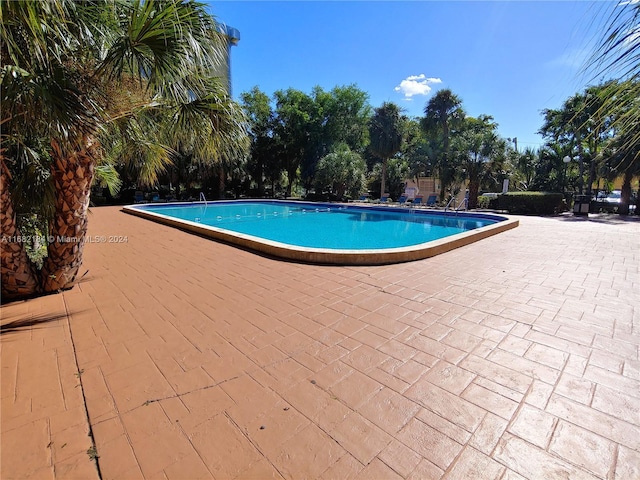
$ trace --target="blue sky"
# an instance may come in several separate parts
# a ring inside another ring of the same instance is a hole
[[[238,29],[242,35],[239,44],[232,48],[232,81],[234,97],[256,85],[267,94],[291,87],[309,93],[316,84],[328,90],[337,85],[355,84],[370,95],[370,104],[375,107],[388,100],[397,103],[411,116],[421,116],[428,99],[440,88],[449,88],[462,99],[464,108],[469,115],[487,114],[494,117],[502,137],[518,137],[518,148],[537,147],[543,142],[536,132],[542,125],[541,111],[546,108],[559,108],[565,99],[597,81],[585,73],[583,68],[603,27],[597,16],[608,13],[611,3],[602,1],[409,1],[405,2],[359,1],[352,2],[332,1],[317,2],[305,1],[209,1],[209,11],[221,21]]]

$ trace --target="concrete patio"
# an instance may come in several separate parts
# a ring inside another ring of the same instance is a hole
[[[380,267],[329,267],[280,262],[125,214],[115,207],[95,208],[90,218],[91,243],[86,246],[83,281],[70,292],[2,306],[1,365],[2,369],[1,478],[216,479],[314,478],[411,479],[639,479],[640,471],[640,221],[610,216],[537,218],[520,216],[520,227],[428,260]]]

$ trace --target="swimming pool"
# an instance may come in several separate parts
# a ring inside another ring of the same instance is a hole
[[[497,215],[459,213],[385,206],[363,206],[271,200],[236,200],[232,201],[135,205],[124,208],[127,212],[260,252],[289,259],[317,263],[342,264],[378,264],[402,262],[428,257],[517,226],[517,222]]]

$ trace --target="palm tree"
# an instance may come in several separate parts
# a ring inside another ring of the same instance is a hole
[[[533,148],[527,147],[520,153],[510,150],[513,166],[515,170],[514,174],[517,180],[517,189],[526,191],[530,190],[536,173],[536,165],[538,160],[538,156],[536,152]]]
[[[605,74],[609,76],[614,73],[618,81],[610,83],[604,95],[605,103],[601,106],[605,114],[600,117],[604,118],[613,112],[617,113],[612,127],[619,131],[627,131],[632,132],[628,137],[624,145],[631,151],[640,141],[640,131],[637,127],[640,122],[640,109],[638,105],[640,94],[640,2],[635,1],[615,2],[606,22],[607,26],[587,68],[593,71],[595,77]],[[635,161],[640,161],[637,156]],[[636,108],[628,108],[632,105]]]
[[[466,118],[461,132],[454,140],[454,150],[459,156],[463,174],[469,182],[468,208],[477,208],[477,203],[480,183],[484,176],[488,175],[492,160],[506,149],[505,141],[499,138],[496,133],[497,126],[492,117],[483,115],[476,119],[470,117]]]
[[[370,148],[373,154],[382,160],[381,187],[381,197],[385,193],[387,169],[387,162],[392,157],[400,150],[402,139],[402,120],[399,107],[393,103],[389,102],[384,102],[381,107],[375,109],[374,114],[370,121],[369,129],[370,141]]]
[[[13,173],[23,175],[16,182],[32,183],[34,172],[42,173],[41,181],[49,185],[53,200],[39,199],[36,213],[48,212],[48,255],[40,272],[34,271],[23,253],[24,244],[2,249],[2,290],[4,299],[71,288],[77,279],[85,238],[91,185],[96,175],[113,173],[113,161],[136,162],[142,181],[151,182],[170,161],[173,148],[187,145],[201,160],[220,161],[231,155],[243,154],[247,146],[243,117],[239,109],[210,79],[212,70],[222,59],[224,43],[213,18],[206,13],[201,5],[187,0],[127,0],[120,2],[101,0],[90,2],[66,0],[26,0],[19,2],[2,2],[0,35],[2,42],[2,92],[1,113],[3,149],[0,155],[2,170],[2,232],[5,238],[20,231],[14,208],[6,208],[5,202],[15,206],[16,189],[9,185]]]
[[[436,157],[435,168],[438,172],[440,178],[441,188],[440,196],[443,200],[446,186],[453,180],[454,174],[450,164],[451,157],[450,153],[451,131],[457,127],[463,119],[465,114],[461,107],[462,102],[458,96],[448,89],[444,89],[437,92],[428,102],[425,109],[424,127],[429,137],[435,136],[440,137],[441,148]]]
[[[610,77],[612,71],[617,81],[609,82],[600,94],[601,103],[598,113],[603,129],[608,128],[616,133],[611,143],[615,144],[616,153],[611,160],[616,164],[616,158],[625,158],[623,162],[617,162],[618,167],[624,167],[624,183],[622,191],[622,204],[629,205],[631,177],[639,175],[640,165],[640,103],[640,2],[634,1],[615,2],[606,22],[607,26],[587,68],[592,71],[595,77],[605,74]],[[605,121],[610,121],[609,125],[605,125]],[[637,195],[640,199],[640,188]],[[636,215],[640,213],[636,208]]]

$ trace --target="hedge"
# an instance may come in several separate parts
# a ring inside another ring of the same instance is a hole
[[[489,208],[497,210],[505,210],[510,213],[519,214],[531,214],[546,215],[553,214],[566,209],[563,203],[563,196],[561,193],[539,192],[511,192],[498,195],[497,198],[490,198],[488,204]]]

